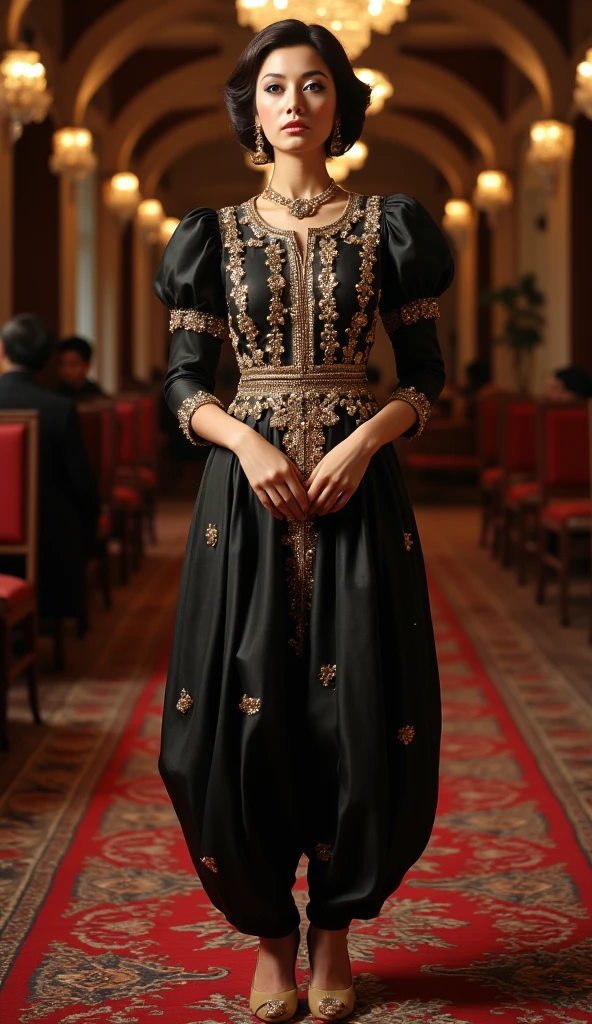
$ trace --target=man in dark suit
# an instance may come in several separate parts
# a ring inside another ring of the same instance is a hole
[[[57,389],[58,393],[79,400],[85,400],[97,396],[105,396],[104,392],[99,385],[88,377],[92,359],[92,347],[86,339],[78,336],[72,336],[62,340],[59,346],[60,358],[58,371],[59,381]]]
[[[55,343],[53,334],[39,317],[26,313],[15,316],[4,324],[0,331],[0,409],[37,409],[39,414],[39,540],[38,583],[39,614],[41,618],[77,617],[82,615],[85,561],[94,544],[99,510],[99,495],[82,437],[79,418],[73,401],[49,391],[38,384],[34,375],[43,369],[53,352]],[[23,576],[22,559],[1,556],[0,571]],[[2,476],[0,471],[0,501],[2,492]]]

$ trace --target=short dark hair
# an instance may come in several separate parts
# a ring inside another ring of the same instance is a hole
[[[53,332],[40,316],[30,313],[21,313],[8,320],[0,330],[0,336],[4,344],[6,355],[11,362],[24,367],[32,372],[39,372],[50,359],[55,347],[55,336]]]
[[[348,150],[361,135],[365,119],[365,112],[370,102],[371,94],[370,86],[358,79],[341,43],[327,28],[316,24],[308,25],[298,19],[284,19],[263,29],[251,40],[240,56],[237,66],[228,79],[224,89],[224,100],[230,117],[231,125],[241,145],[252,152],[256,148],[254,123],[256,83],[261,66],[269,54],[275,49],[300,45],[310,45],[318,52],[331,72],[336,88],[336,112],[340,118],[340,132],[342,140],[342,152]],[[264,135],[264,148],[269,160],[273,162],[273,148]],[[331,136],[325,141],[325,154],[330,156]]]
[[[60,352],[73,351],[77,352],[86,363],[90,363],[92,359],[92,346],[87,340],[79,336],[73,336],[65,338],[61,341],[59,346]]]

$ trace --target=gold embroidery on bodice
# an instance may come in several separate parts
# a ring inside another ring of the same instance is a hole
[[[369,327],[367,307],[374,293],[375,267],[380,234],[381,196],[369,196],[364,206],[360,195],[351,192],[343,215],[327,227],[309,228],[305,255],[301,254],[295,231],[273,227],[261,219],[252,198],[242,208],[240,218],[236,207],[227,207],[218,212],[231,287],[229,293],[236,307],[236,313],[229,312],[229,331],[241,375],[236,397],[227,409],[228,413],[244,421],[249,415],[258,421],[265,410],[271,410],[270,426],[281,429],[283,447],[306,479],[325,454],[325,428],[339,423],[338,406],[359,424],[377,412],[379,407],[370,389],[364,367],[373,343],[379,294]],[[313,516],[302,521],[289,521],[282,542],[290,548],[286,562],[291,613],[297,630],[289,642],[295,652],[301,655],[313,588],[313,568],[317,537]],[[264,248],[270,296],[267,320],[271,329],[263,339],[249,312],[245,265],[247,247]],[[358,307],[348,325],[335,326],[339,318],[335,292],[338,281],[335,270],[339,255],[338,239],[359,247],[360,261],[356,288]],[[292,333],[292,363],[282,365],[283,329],[289,314]],[[290,274],[289,309],[282,304],[285,282],[281,269],[287,257]],[[323,325],[320,335],[321,362],[315,364],[315,321],[317,316]],[[315,297],[314,264],[317,236],[321,267],[317,282],[320,299]],[[248,226],[252,236],[244,240],[239,227]],[[352,227],[364,218],[362,234],[356,234]],[[356,349],[366,327],[365,350]]]

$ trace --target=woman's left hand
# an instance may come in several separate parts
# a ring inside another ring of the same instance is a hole
[[[308,492],[309,502],[307,517],[314,514],[319,515],[336,512],[344,507],[358,487],[372,456],[373,452],[366,447],[361,447],[358,443],[358,439],[354,434],[343,440],[328,452],[315,467],[304,485]]]

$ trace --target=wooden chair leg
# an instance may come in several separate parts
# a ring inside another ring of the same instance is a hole
[[[481,547],[486,547],[489,530],[490,514],[490,509],[489,496],[487,491],[483,491],[481,495],[481,521],[480,544]]]
[[[571,559],[571,535],[566,525],[563,525],[559,537],[559,555],[560,559],[559,584],[560,620],[562,626],[569,626],[570,622],[569,605],[569,590]]]
[[[545,561],[545,557],[547,550],[547,532],[542,525],[539,530],[539,542],[537,556],[537,579],[536,604],[543,604],[545,599],[545,593],[547,568]]]
[[[527,557],[527,516],[526,511],[523,507],[519,505],[516,511],[515,522],[515,530],[516,542],[515,546],[516,556],[517,581],[520,586],[526,584]]]
[[[29,651],[34,651],[35,657],[32,663],[27,667],[26,672],[29,700],[31,710],[35,724],[42,725],[42,720],[39,712],[38,701],[38,686],[37,631],[36,615],[33,612],[24,622],[26,646]]]
[[[0,750],[9,751],[9,746],[7,730],[7,694],[9,682],[9,674],[11,654],[11,649],[10,630],[4,618],[0,617]]]
[[[100,584],[103,597],[103,605],[105,610],[110,610],[112,606],[111,589],[111,582],[108,544],[105,540],[100,552],[98,562]]]
[[[506,507],[503,510],[503,519],[501,537],[501,563],[507,569],[510,565],[512,560],[511,539],[511,533],[513,528],[514,518],[514,514],[512,509]]]
[[[54,670],[60,672],[65,670],[65,665],[63,631],[63,619],[59,618],[52,620],[52,629],[54,644]]]

